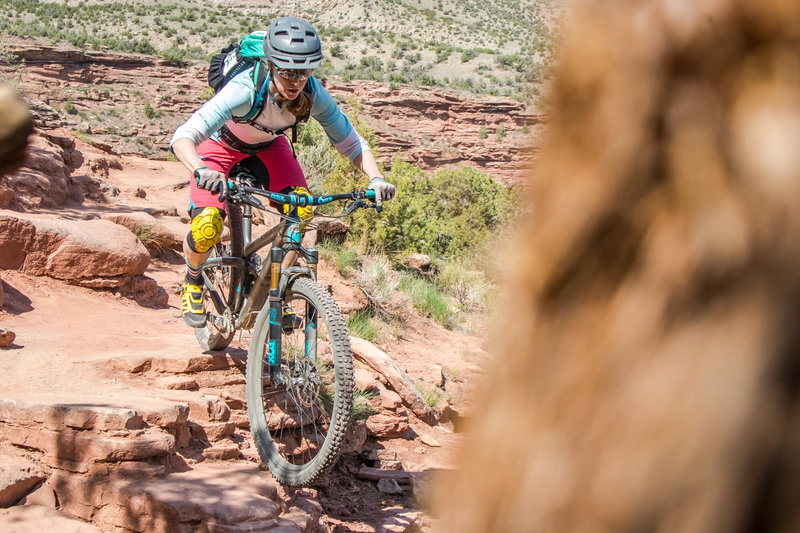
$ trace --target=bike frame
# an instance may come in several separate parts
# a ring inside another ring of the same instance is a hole
[[[299,277],[308,277],[316,281],[319,253],[315,248],[305,249],[301,242],[302,233],[299,220],[282,220],[258,238],[252,241],[252,206],[264,209],[258,200],[251,198],[242,202],[242,225],[243,257],[221,257],[208,259],[201,269],[204,282],[218,315],[209,313],[209,318],[219,330],[228,333],[251,325],[267,301],[269,306],[269,350],[268,363],[273,384],[280,379],[280,363],[282,319],[283,315],[282,303],[289,283]],[[239,184],[235,189],[246,194],[264,196],[277,203],[293,206],[323,205],[334,201],[351,199],[356,201],[356,208],[367,205],[360,198],[374,199],[374,191],[363,192],[360,197],[357,192],[322,196],[311,196],[276,193]],[[225,303],[217,291],[206,272],[223,266],[238,270],[234,301]],[[307,304],[306,314],[305,343],[305,357],[315,357],[316,344],[317,318]],[[304,258],[306,266],[281,267],[286,256],[292,250]],[[261,260],[260,264],[253,264],[256,253],[272,244],[268,260]],[[250,273],[251,267],[255,275]]]

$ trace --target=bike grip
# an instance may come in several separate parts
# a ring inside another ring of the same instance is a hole
[[[371,189],[369,189],[365,191],[366,195],[366,198],[370,200],[375,201],[376,197],[376,193],[375,190]]]

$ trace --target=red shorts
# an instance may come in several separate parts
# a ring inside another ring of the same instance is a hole
[[[294,156],[288,141],[284,136],[278,136],[275,141],[256,156],[263,162],[269,173],[269,190],[277,192],[289,186],[300,186],[307,187],[306,181],[301,168]],[[229,148],[214,140],[209,139],[197,146],[197,151],[207,167],[210,169],[222,172],[227,175],[233,165],[250,156]],[[224,203],[220,203],[218,199],[219,195],[198,187],[193,176],[190,180],[190,192],[191,208],[216,207],[224,211]]]

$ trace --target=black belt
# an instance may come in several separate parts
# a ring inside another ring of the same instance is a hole
[[[263,143],[251,144],[243,142],[233,134],[227,126],[223,126],[219,133],[219,139],[231,148],[239,152],[251,155],[256,155],[271,145],[276,140],[274,139]]]

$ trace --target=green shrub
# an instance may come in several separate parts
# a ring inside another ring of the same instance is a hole
[[[317,246],[325,260],[333,262],[339,272],[343,277],[348,278],[352,275],[352,271],[359,263],[359,252],[354,248],[343,244],[325,243],[321,243]]]
[[[377,337],[379,332],[378,328],[372,323],[372,313],[368,310],[361,310],[349,317],[347,321],[347,327],[350,335],[370,341],[374,341]]]
[[[375,393],[370,391],[364,391],[360,389],[355,389],[354,394],[352,412],[352,416],[353,420],[365,420],[377,412],[370,402],[371,399],[375,397]]]
[[[403,280],[400,285],[401,290],[407,293],[411,297],[414,307],[419,311],[432,317],[438,322],[448,328],[452,327],[455,321],[455,317],[445,296],[434,283],[425,279],[410,277]]]
[[[78,111],[74,104],[71,100],[69,100],[65,103],[64,107],[64,111],[68,114],[70,115],[74,115],[78,114]]]
[[[502,123],[496,128],[495,137],[496,141],[501,141],[505,136],[505,127]]]
[[[487,130],[486,130],[485,126],[481,126],[479,129],[478,134],[479,139],[486,139],[488,136]]]
[[[443,391],[434,385],[421,381],[417,381],[415,385],[421,396],[428,406],[434,410],[444,397]]]

